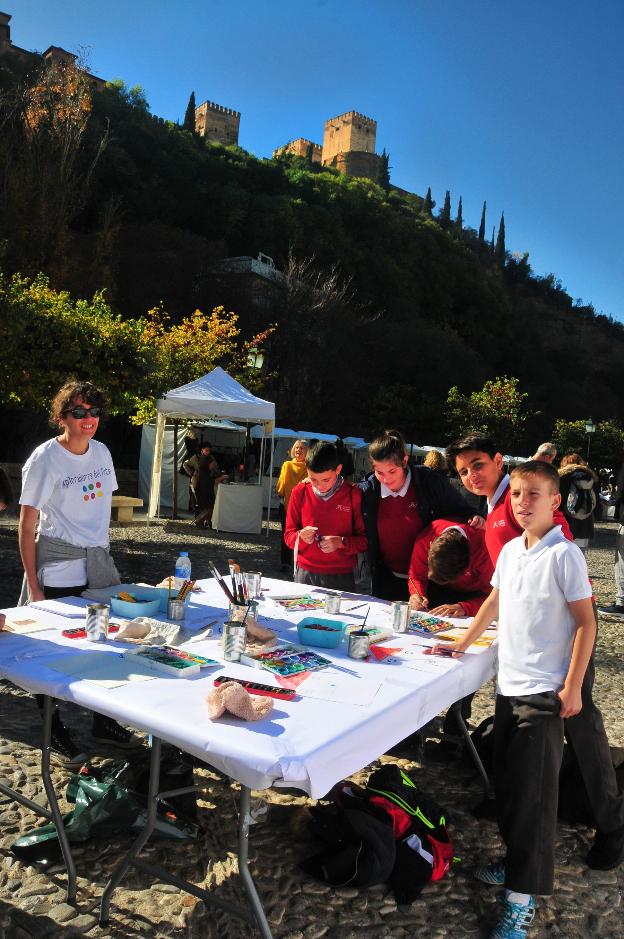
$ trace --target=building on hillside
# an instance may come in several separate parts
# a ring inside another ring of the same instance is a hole
[[[207,100],[198,106],[195,111],[195,132],[209,141],[213,141],[225,145],[238,145],[238,139],[241,113]]]
[[[11,29],[10,25],[11,15],[0,11],[0,56],[9,55],[27,64],[33,63],[38,59],[42,59],[50,66],[56,68],[63,68],[69,65],[74,66],[77,59],[76,55],[58,46],[49,46],[43,54],[35,53],[14,45],[11,40]],[[85,71],[84,73],[90,80],[95,90],[102,90],[106,84],[106,80]]]
[[[285,153],[289,153],[301,157],[308,158],[314,163],[322,163],[322,146],[305,138],[300,137],[273,151],[273,159]]]

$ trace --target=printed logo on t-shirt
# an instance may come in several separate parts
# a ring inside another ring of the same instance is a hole
[[[89,502],[105,495],[100,479],[111,475],[111,471],[110,467],[104,466],[100,466],[100,468],[93,471],[75,476],[68,476],[63,479],[61,483],[62,490],[79,491],[83,502]]]
[[[499,528],[506,527],[506,521],[503,519],[501,519],[496,521],[492,524],[492,528]]]
[[[336,506],[336,510],[340,512],[351,512],[351,506],[347,505],[340,504]]]
[[[417,504],[414,502],[410,502],[408,506],[408,509],[415,509],[417,508]]]

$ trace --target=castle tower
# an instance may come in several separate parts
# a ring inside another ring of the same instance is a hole
[[[325,121],[322,157],[322,164],[327,165],[334,165],[335,159],[338,155],[354,151],[375,154],[377,122],[355,111],[349,111],[337,117]]]
[[[11,15],[0,11],[0,53],[9,50],[11,46],[10,25]]]
[[[312,163],[321,163],[322,157],[322,149],[320,145],[305,138],[299,138],[290,141],[285,145],[273,151],[273,159],[284,153],[289,153],[301,157],[308,157],[310,154]]]
[[[210,141],[214,141],[226,145],[238,145],[238,139],[241,113],[210,101],[206,101],[196,108],[195,115],[195,127],[196,133]]]

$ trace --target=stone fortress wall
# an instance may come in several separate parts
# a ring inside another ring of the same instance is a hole
[[[226,145],[238,145],[238,140],[241,114],[239,112],[207,100],[197,107],[195,113],[195,125],[196,133],[208,140],[217,142]]]

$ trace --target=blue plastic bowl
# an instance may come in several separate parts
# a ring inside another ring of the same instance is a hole
[[[147,598],[139,591],[132,591],[133,596],[137,597],[137,603],[121,600],[113,595],[110,599],[111,611],[115,615],[129,619],[141,616],[149,617],[157,614],[160,610],[161,602],[160,597]]]
[[[327,648],[334,648],[338,646],[343,639],[347,625],[345,621],[334,620],[318,616],[309,616],[302,619],[297,626],[299,641],[306,645]],[[321,630],[310,628],[313,624],[319,624],[330,628]]]

